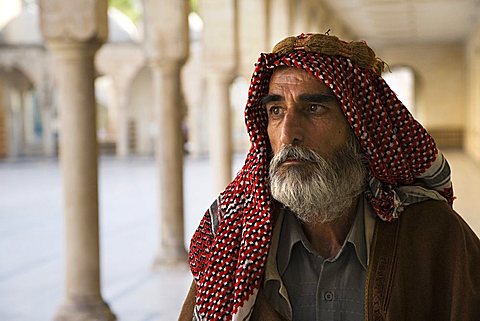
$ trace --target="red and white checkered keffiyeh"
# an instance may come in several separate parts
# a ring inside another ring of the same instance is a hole
[[[347,58],[306,52],[302,49],[285,54],[261,54],[252,77],[245,113],[245,119],[251,143],[251,147],[243,167],[235,178],[206,213],[192,239],[189,257],[190,264],[197,288],[194,320],[248,320],[263,276],[272,232],[272,200],[270,192],[268,174],[271,151],[267,133],[267,116],[260,100],[268,93],[269,81],[275,67],[284,66],[300,68],[324,83],[333,91],[349,124],[358,140],[368,165],[368,187],[365,193],[368,201],[378,216],[385,221],[395,220],[406,205],[430,198],[445,198],[449,204],[453,204],[453,195],[448,164],[436,148],[433,140],[426,131],[412,116],[381,77],[372,70],[358,67]]]

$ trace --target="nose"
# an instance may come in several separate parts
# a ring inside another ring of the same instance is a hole
[[[300,145],[303,141],[304,137],[303,128],[301,122],[300,115],[294,112],[291,112],[286,114],[284,118],[282,123],[281,134],[281,141],[282,145]]]

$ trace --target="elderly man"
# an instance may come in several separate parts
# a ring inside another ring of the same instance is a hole
[[[425,129],[414,119],[381,77],[383,64],[364,42],[344,42],[333,36],[318,34],[303,34],[297,37],[289,37],[275,46],[272,53],[261,55],[252,77],[245,117],[252,145],[242,170],[206,213],[192,239],[189,259],[194,280],[179,320],[226,320],[390,320],[480,320],[480,240],[451,207],[454,199],[448,164]]]

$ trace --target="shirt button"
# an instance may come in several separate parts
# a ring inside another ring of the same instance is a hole
[[[334,296],[333,292],[329,291],[325,291],[327,292],[324,292],[324,300],[327,301],[333,301],[334,297]]]

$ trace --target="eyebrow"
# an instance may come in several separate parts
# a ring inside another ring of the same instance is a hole
[[[331,101],[336,99],[334,95],[331,93],[325,92],[327,93],[309,94],[301,94],[299,97],[301,101],[303,101],[315,103],[321,103]]]
[[[315,103],[321,103],[331,101],[336,99],[335,96],[331,93],[326,92],[328,93],[306,94],[301,94],[299,97],[301,101],[303,101]],[[269,94],[264,97],[263,97],[261,101],[262,105],[265,105],[271,102],[276,102],[285,100],[282,96],[274,94]]]
[[[273,94],[269,94],[262,98],[261,103],[263,105],[265,105],[271,102],[275,102],[282,101],[284,100],[282,96]]]

